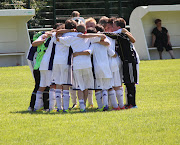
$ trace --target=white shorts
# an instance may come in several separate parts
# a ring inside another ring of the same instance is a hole
[[[123,86],[122,85],[122,76],[120,72],[119,71],[118,69],[117,71],[113,72],[112,71],[113,78],[111,79],[112,81],[113,87]]]
[[[112,83],[112,79],[110,78],[96,78],[95,81],[95,89],[100,89],[105,90],[103,89],[107,90],[112,88],[113,84]]]
[[[92,70],[92,68],[86,68],[88,69],[83,69],[73,70],[74,78],[75,82],[73,88],[74,89],[80,89],[82,91],[86,89],[94,89],[94,80]]]
[[[70,73],[69,75],[70,71],[69,73],[70,66],[69,65],[59,64],[54,64],[53,69],[53,78],[55,82],[55,84],[61,85],[66,84],[72,83],[70,81],[69,83],[69,79],[70,75],[69,77]]]
[[[52,71],[50,70],[40,70],[40,87],[46,87],[51,85],[52,79]]]

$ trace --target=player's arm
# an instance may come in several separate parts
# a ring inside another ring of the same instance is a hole
[[[96,42],[98,43],[105,46],[109,46],[110,45],[109,42],[102,40],[100,42]]]
[[[124,27],[122,30],[122,33],[126,34],[132,43],[135,43],[136,41],[132,34],[126,29]]]
[[[104,32],[106,33],[102,33],[109,37],[113,39],[118,39],[119,34],[115,33],[114,33]]]
[[[107,37],[103,34],[97,34],[91,33],[93,34],[88,33],[90,34],[78,34],[77,37],[84,38],[89,38],[96,37],[100,37],[101,39],[102,40],[103,40]]]
[[[60,34],[71,32],[76,32],[76,30],[74,29],[60,29],[56,31],[56,37]]]
[[[44,35],[40,36],[41,38],[39,40],[39,38],[36,40],[32,42],[32,46],[35,47],[40,45],[44,43],[44,42],[48,37],[48,35],[46,34],[42,34]]]
[[[76,57],[82,55],[90,55],[91,54],[90,51],[86,50],[85,51],[79,52],[77,52],[73,53],[73,57]]]
[[[152,36],[152,47],[154,47],[155,39],[156,41],[156,37],[153,33]]]

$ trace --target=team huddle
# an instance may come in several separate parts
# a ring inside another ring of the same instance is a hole
[[[135,40],[131,33],[125,28],[126,24],[125,20],[122,18],[112,18],[102,17],[96,25],[96,19],[90,18],[84,20],[76,10],[72,14],[72,18],[65,21],[65,24],[61,23],[58,23],[54,26],[52,31],[43,32],[39,32],[33,36],[33,41],[26,58],[31,61],[33,68],[33,73],[35,81],[35,87],[32,93],[29,111],[40,111],[44,109],[53,112],[69,112],[70,95],[73,104],[72,109],[77,107],[77,95],[78,97],[80,112],[86,112],[86,108],[93,108],[93,90],[95,91],[95,95],[98,107],[97,111],[117,110],[133,108],[137,108],[136,103],[136,84],[138,83],[139,73],[139,57],[133,45]],[[125,97],[127,102],[124,104],[123,88],[122,85],[124,82],[126,93]],[[86,107],[87,101],[89,105]]]

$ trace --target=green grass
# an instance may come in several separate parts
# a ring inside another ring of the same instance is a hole
[[[180,144],[180,108],[180,60],[175,60],[143,61],[140,64],[140,83],[137,87],[137,101],[138,109],[133,109],[120,111],[100,112],[94,112],[80,113],[76,111],[66,114],[30,113],[26,111],[28,107],[30,98],[34,83],[30,70],[28,66],[18,67],[4,67],[0,68],[0,144],[44,144],[63,144],[65,145],[70,144],[81,145],[90,144],[139,144],[137,145],[151,144],[166,145],[173,144],[171,145]]]

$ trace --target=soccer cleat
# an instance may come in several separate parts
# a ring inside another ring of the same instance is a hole
[[[64,114],[65,113],[69,113],[69,110],[68,109],[66,110],[63,109]]]
[[[33,108],[29,107],[28,106],[28,110],[29,112],[33,111]]]
[[[49,113],[56,113],[58,111],[55,109],[51,110],[50,109]]]
[[[43,111],[44,107],[39,108],[41,109],[35,109],[35,107],[33,111],[35,112],[39,112]]]
[[[81,111],[82,113],[87,111],[85,110],[87,109],[80,109],[80,113]]]
[[[78,107],[78,105],[77,104],[73,104],[72,109],[77,109]]]
[[[106,105],[107,106],[103,106],[103,111],[108,111],[109,109],[110,108]]]
[[[92,103],[91,105],[89,104],[87,108],[90,109],[94,108],[93,107]]]
[[[64,111],[57,108],[57,111],[56,112],[60,113]]]
[[[112,110],[116,110],[114,111],[120,110],[120,107],[119,106],[116,108],[113,107]]]
[[[102,112],[103,110],[104,112],[104,108],[103,106],[100,110],[98,107],[96,111]]]
[[[121,109],[120,107],[120,110],[126,109],[124,105]]]
[[[132,106],[131,109],[135,109],[139,107],[136,106]]]

